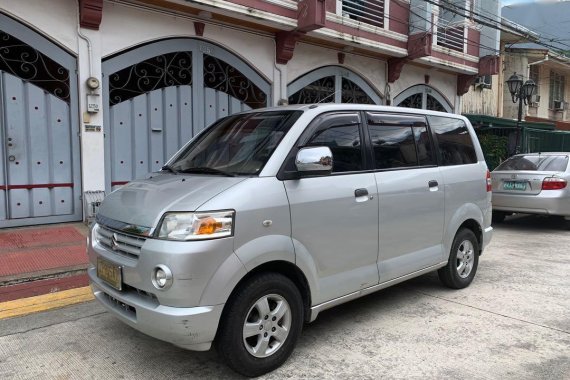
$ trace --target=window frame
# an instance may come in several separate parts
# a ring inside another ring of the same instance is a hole
[[[445,116],[433,115],[426,115],[426,119],[430,128],[434,146],[436,149],[436,155],[439,168],[440,167],[452,167],[466,165],[474,165],[478,163],[479,159],[477,156],[477,151],[474,139],[470,129],[467,123],[463,119]],[[440,117],[445,118],[462,121],[464,124],[470,137],[475,155],[475,162],[472,163],[462,164],[445,165],[443,162],[442,152],[440,148],[438,136],[436,132],[435,128],[431,127],[428,116],[435,117]]]
[[[549,93],[549,110],[559,110],[554,107],[554,101],[561,101],[563,105],[565,101],[565,84],[566,86],[565,76],[562,74],[553,70],[550,70]]]
[[[368,152],[370,153],[372,166],[374,172],[409,170],[423,168],[435,167],[439,166],[439,151],[435,149],[434,137],[426,117],[426,115],[420,114],[416,114],[380,111],[364,111],[365,130],[368,138]],[[416,154],[417,165],[391,168],[375,168],[375,158],[374,147],[371,140],[369,126],[378,124],[369,123],[368,114],[379,114],[387,116],[394,116],[412,119],[423,119],[424,125],[426,129],[429,141],[430,148],[433,155],[434,164],[424,165],[419,164],[419,155],[418,148],[413,131],[414,123],[409,123],[408,127],[412,128],[412,134],[414,137],[414,143]]]
[[[336,176],[347,175],[371,172],[371,156],[369,152],[369,141],[364,129],[362,112],[358,110],[348,110],[344,111],[332,111],[323,113],[316,116],[308,125],[297,140],[280,167],[276,177],[281,181],[286,180],[300,179],[299,172],[286,169],[295,158],[300,149],[307,147],[307,143],[316,132],[322,129],[326,129],[337,126],[348,125],[358,125],[361,142],[360,146],[361,150],[362,164],[362,170],[355,171],[333,172],[326,176]],[[316,174],[303,176],[302,178],[322,177],[323,175]],[[356,118],[351,121],[350,118]]]

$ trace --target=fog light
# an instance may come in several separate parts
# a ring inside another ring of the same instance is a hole
[[[154,268],[151,278],[153,284],[156,288],[160,290],[164,290],[168,288],[172,285],[173,279],[172,273],[169,268],[164,265],[159,265]]]

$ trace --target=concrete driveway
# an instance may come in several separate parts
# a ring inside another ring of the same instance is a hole
[[[321,313],[314,323],[305,327],[297,348],[290,360],[281,368],[263,377],[267,379],[295,378],[368,379],[390,378],[469,379],[570,379],[570,233],[555,220],[535,217],[516,217],[496,226],[494,239],[482,258],[474,283],[467,289],[454,291],[441,287],[435,272]],[[214,351],[203,353],[188,352],[145,336],[120,323],[94,302],[0,322],[0,378],[116,379],[233,378],[238,377],[223,365]]]

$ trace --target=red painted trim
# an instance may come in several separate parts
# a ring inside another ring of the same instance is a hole
[[[369,32],[348,26],[339,24],[329,20],[326,20],[326,27],[333,30],[353,36],[365,38],[378,42],[394,46],[400,48],[407,49],[407,41],[401,41]]]
[[[480,40],[480,32],[474,29],[470,28],[468,28],[467,33],[467,54],[474,56],[479,56],[480,46],[479,48]]]
[[[478,69],[479,64],[478,63],[478,62],[469,61],[462,58],[443,53],[438,51],[432,50],[432,52],[431,56],[448,61],[453,62],[451,63],[456,63],[471,67]]]
[[[111,183],[112,186],[117,186],[124,185],[130,182],[131,181],[116,181]]]
[[[389,29],[395,32],[408,35],[409,31],[410,4],[409,3],[405,3],[398,0],[389,0],[390,4],[389,14],[390,18],[389,23]]]
[[[99,30],[102,18],[103,0],[79,0],[80,25],[81,27],[95,30]]]
[[[47,188],[49,189],[53,188],[62,187],[74,187],[74,183],[50,183],[46,184],[37,184],[17,185],[13,185],[3,186],[5,185],[0,186],[0,190],[7,190],[26,189]]]
[[[276,5],[272,4],[259,0],[231,0],[232,3],[244,6],[250,8],[268,12],[293,19],[297,19],[297,10],[293,10]]]
[[[39,280],[13,285],[0,287],[0,302],[4,302],[19,299],[42,295],[65,290],[88,286],[89,284],[89,280],[87,274],[81,274],[60,278]]]

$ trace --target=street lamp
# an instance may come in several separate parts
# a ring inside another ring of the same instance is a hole
[[[519,141],[521,126],[523,105],[523,101],[525,105],[530,104],[531,97],[534,93],[536,86],[533,80],[530,79],[523,83],[522,77],[516,74],[516,71],[506,82],[508,86],[509,91],[511,95],[513,103],[517,103],[518,101],[519,106],[518,111],[517,128],[516,139],[515,154],[519,153],[520,148]]]

